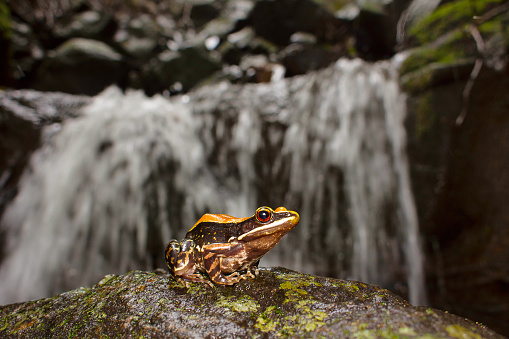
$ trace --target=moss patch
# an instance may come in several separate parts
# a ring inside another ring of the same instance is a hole
[[[260,306],[255,300],[248,296],[243,296],[239,298],[232,296],[228,297],[223,297],[215,303],[217,307],[224,307],[236,312],[256,312]]]
[[[480,339],[483,337],[476,333],[475,333],[464,327],[460,325],[448,325],[446,329],[449,335],[454,338],[469,339]]]
[[[410,29],[410,33],[418,38],[418,39],[423,45],[434,41],[446,32],[452,29],[464,29],[465,26],[472,23],[472,18],[485,12],[489,5],[500,3],[500,0],[478,0],[474,1],[470,0],[457,0],[445,4],[439,7],[430,15],[417,23]]]

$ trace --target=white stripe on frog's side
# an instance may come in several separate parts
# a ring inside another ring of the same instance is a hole
[[[272,222],[268,224],[254,229],[246,233],[239,236],[237,240],[241,240],[248,235],[252,234],[253,233],[257,233],[266,229],[272,229],[283,224],[290,222],[291,219],[296,218],[293,216],[285,218],[284,218],[274,222]]]

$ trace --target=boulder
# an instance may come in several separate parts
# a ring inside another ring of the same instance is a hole
[[[285,45],[289,43],[292,35],[297,32],[305,32],[313,34],[322,42],[337,42],[342,40],[346,31],[346,23],[338,18],[315,2],[308,0],[288,0],[276,1],[263,0],[257,1],[247,20],[248,25],[252,26],[258,35],[278,45]]]
[[[300,337],[330,337],[334,338],[355,337],[405,337],[504,338],[482,325],[435,309],[413,306],[401,298],[376,286],[356,281],[341,280],[303,274],[282,268],[261,269],[258,278],[249,278],[233,286],[216,286],[212,288],[205,284],[193,283],[188,288],[170,279],[167,274],[136,271],[121,276],[108,275],[92,288],[81,288],[49,298],[22,303],[0,306],[0,336],[49,337],[99,337],[219,337],[223,338],[256,337],[276,338],[281,336]]]
[[[221,65],[219,61],[208,54],[203,46],[191,46],[177,51],[167,50],[161,53],[146,64],[142,72],[143,76],[144,86],[146,93],[150,95],[167,90],[175,92],[187,91],[217,71],[221,69]]]
[[[109,46],[102,42],[95,40],[79,38],[75,38],[67,41],[60,46],[44,61],[39,70],[33,85],[35,89],[45,91],[59,91],[74,94],[80,94],[93,95],[97,94],[109,85],[114,84],[121,86],[124,84],[126,71],[123,61],[123,57]]]
[[[159,39],[163,31],[155,17],[144,14],[130,20],[126,23],[125,28],[119,29],[115,35],[115,40],[129,56],[142,60],[149,58],[153,54],[159,43]]]
[[[111,14],[103,11],[98,11],[88,10],[73,15],[69,15],[57,21],[53,30],[53,34],[56,39],[63,39],[65,40],[78,37],[92,39],[104,39],[111,37],[116,28],[116,23]]]

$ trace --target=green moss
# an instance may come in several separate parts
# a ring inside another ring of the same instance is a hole
[[[403,75],[420,70],[424,67],[433,63],[442,64],[452,64],[471,55],[475,52],[475,44],[470,35],[470,33],[461,28],[449,32],[443,36],[439,43],[430,44],[411,50],[406,58],[401,65],[400,70],[400,74]]]
[[[0,0],[0,38],[3,36],[4,39],[8,39],[10,38],[12,33],[11,22],[11,18],[9,6],[5,0]]]
[[[97,284],[98,288],[100,286],[104,286],[115,282],[116,275],[110,274],[112,275],[107,275]]]
[[[218,307],[224,307],[228,308],[233,311],[238,312],[256,312],[260,306],[260,305],[249,296],[244,296],[239,298],[233,297],[222,297],[214,304]]]
[[[311,277],[307,277],[303,279],[302,276],[285,275],[281,278],[287,280],[279,285],[279,289],[286,290],[285,293],[286,298],[284,303],[292,302],[308,294],[309,293],[300,287],[313,285],[318,287],[323,286],[317,282]]]
[[[187,292],[191,294],[193,294],[202,295],[207,293],[207,286],[209,286],[202,283],[190,283]],[[182,287],[183,285],[179,283],[177,283],[178,288],[179,287]]]
[[[255,328],[257,328],[263,332],[268,332],[275,331],[278,326],[280,325],[280,321],[273,319],[281,313],[275,306],[270,306],[256,318]]]
[[[407,338],[430,339],[438,339],[442,338],[431,334],[418,334],[412,329],[408,327],[404,327],[396,331],[391,330],[393,329],[381,329],[377,330],[373,329],[365,329],[352,333],[348,333],[348,337],[363,339],[388,338],[392,339],[401,338]]]
[[[350,292],[354,293],[359,291],[360,287],[353,282],[341,282],[334,284],[334,285],[342,288]]]
[[[457,0],[445,4],[439,7],[430,15],[412,26],[410,30],[410,34],[416,37],[423,44],[425,44],[435,40],[446,32],[454,28],[463,27],[472,23],[472,18],[476,15],[481,15],[486,9],[488,5],[502,2],[499,0],[478,0],[474,1],[470,0]]]
[[[324,320],[327,319],[328,315],[327,313],[322,311],[313,309],[312,306],[314,303],[313,301],[308,299],[309,300],[301,300],[295,304],[295,308],[299,313],[291,316],[284,318],[298,325],[296,327],[304,331],[308,332],[313,331],[325,324]]]
[[[467,339],[481,339],[482,337],[478,334],[475,333],[460,325],[450,325],[446,327],[446,330],[449,335],[454,338]]]
[[[351,0],[315,0],[315,2],[325,8],[330,12],[334,14],[336,12],[345,6],[351,3]]]
[[[404,335],[415,336],[416,334],[414,330],[412,328],[408,327],[403,327],[398,330],[398,331],[399,334]]]

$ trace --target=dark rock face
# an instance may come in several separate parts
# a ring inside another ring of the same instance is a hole
[[[248,20],[249,24],[254,28],[258,35],[278,45],[287,45],[290,41],[291,35],[297,32],[306,32],[315,35],[320,41],[327,42],[339,41],[346,32],[344,23],[315,2],[303,0],[285,0],[283,1],[257,1],[255,6]]]
[[[507,116],[509,83],[507,69],[509,40],[501,27],[507,27],[509,14],[507,5],[480,1],[475,5],[481,20],[472,25],[468,1],[444,2],[431,13],[410,25],[410,38],[421,45],[409,51],[409,56],[402,65],[402,85],[410,93],[408,126],[409,136],[409,155],[421,230],[426,240],[428,284],[431,305],[481,321],[503,334],[508,335],[509,301],[508,286],[509,238],[507,228],[508,213],[506,207],[509,203],[506,192],[509,187],[508,156],[509,121]],[[426,2],[414,0],[416,6]]]
[[[204,79],[210,76],[215,72],[221,70],[221,64],[209,56],[205,49],[201,47],[191,47],[176,51],[166,51],[162,53],[156,58],[151,61],[144,69],[143,76],[144,82],[143,87],[149,95],[161,92],[170,88],[174,92],[188,91],[194,86]]]
[[[509,167],[509,144],[509,119],[507,112],[509,101],[506,94],[509,87],[509,77],[488,71],[481,75],[475,86],[468,115],[463,124],[452,130],[449,149],[452,150],[446,156],[447,169],[444,173],[444,186],[439,189],[435,207],[423,229],[430,241],[430,280],[429,287],[432,291],[432,302],[441,305],[452,312],[458,313],[488,323],[502,333],[509,333],[509,327],[503,319],[509,319],[509,302],[507,274],[507,264],[509,260],[509,235],[506,221],[509,220],[508,203],[509,177],[506,172]]]
[[[189,289],[169,279],[167,274],[151,273],[135,271],[123,276],[107,276],[94,287],[77,289],[51,298],[0,307],[0,336],[55,337],[72,335],[78,337],[92,336],[181,337],[218,337],[227,338],[260,336],[270,338],[284,336],[299,337],[430,337],[479,338],[504,338],[486,327],[438,310],[412,306],[403,299],[375,286],[355,281],[340,280],[302,274],[281,268],[262,269],[258,278],[245,280],[232,287],[218,286],[211,288],[204,284],[192,284]]]
[[[125,77],[126,71],[121,62],[123,57],[107,45],[99,41],[79,38],[75,38],[67,41],[55,50],[54,55],[46,59],[38,70],[39,74],[36,81],[33,84],[34,88],[43,91],[62,91],[73,94],[82,94],[91,95],[96,94],[111,84],[117,84],[121,86],[125,86]]]

